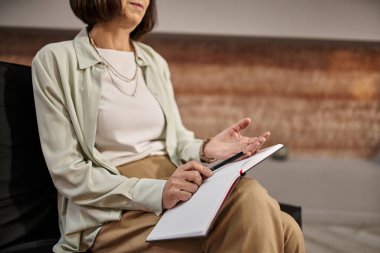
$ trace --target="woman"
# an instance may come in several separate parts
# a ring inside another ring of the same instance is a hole
[[[264,189],[253,179],[245,179],[240,182],[224,205],[207,238],[186,239],[152,243],[145,242],[146,237],[158,221],[163,210],[173,208],[178,202],[188,200],[201,184],[204,178],[212,176],[212,172],[198,161],[208,162],[225,158],[242,150],[249,156],[257,151],[269,136],[269,131],[258,137],[245,137],[239,133],[251,123],[249,118],[243,119],[206,141],[197,140],[182,124],[174,98],[167,63],[151,48],[137,41],[155,26],[155,0],[70,0],[74,14],[88,25],[73,40],[49,45],[40,50],[33,60],[33,81],[38,123],[42,148],[51,175],[58,192],[58,206],[60,218],[61,238],[54,248],[54,252],[147,252],[284,252],[303,252],[303,238],[299,228],[291,218],[280,211],[278,203],[269,197]]]

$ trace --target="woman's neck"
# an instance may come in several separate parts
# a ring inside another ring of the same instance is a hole
[[[102,24],[97,24],[91,29],[90,34],[95,43],[97,47],[101,48],[117,50],[122,51],[133,51],[130,38],[131,29],[126,28],[122,27],[113,26],[112,24],[108,23],[100,23]]]

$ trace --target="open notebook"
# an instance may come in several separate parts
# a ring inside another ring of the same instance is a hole
[[[205,180],[196,193],[187,202],[183,202],[179,204],[174,208],[166,211],[155,227],[146,239],[148,241],[152,241],[183,238],[190,237],[199,237],[206,236],[209,229],[225,199],[231,191],[233,187],[240,177],[247,171],[283,147],[281,143],[262,150],[250,157],[243,160],[230,163],[224,166],[215,172],[213,176]]]

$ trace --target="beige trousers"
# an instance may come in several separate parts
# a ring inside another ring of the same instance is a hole
[[[253,253],[286,253],[305,252],[303,235],[298,225],[293,218],[280,210],[279,205],[258,182],[245,176],[236,186],[223,205],[207,237],[171,240],[149,243],[144,240],[161,217],[151,213],[140,211],[128,211],[124,212],[120,221],[116,221],[105,224],[99,233],[90,251],[96,253],[123,253],[142,252],[161,253],[168,252],[189,253],[212,252],[221,253],[225,252],[240,253],[248,252]],[[168,178],[176,168],[170,161],[167,156],[158,156],[156,157],[149,157],[136,162],[118,167],[119,171],[127,177],[150,178]]]

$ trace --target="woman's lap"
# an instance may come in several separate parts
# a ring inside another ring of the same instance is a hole
[[[116,221],[105,224],[99,233],[92,248],[92,252],[100,253],[105,252],[110,253],[153,252],[157,253],[164,252],[218,252],[222,249],[238,250],[240,252],[248,252],[254,249],[262,249],[274,252],[283,252],[284,240],[288,236],[284,233],[294,233],[291,231],[287,231],[287,227],[293,228],[291,219],[284,219],[277,202],[268,195],[266,190],[255,180],[244,177],[236,186],[222,208],[210,232],[208,237],[172,240],[149,243],[144,241],[161,217],[154,214],[142,211],[128,211],[124,212],[120,221]],[[150,157],[134,163],[118,167],[121,174],[130,177],[163,179],[170,177],[176,168],[165,155],[157,157]],[[240,249],[238,245],[235,249],[232,243],[241,244],[246,241],[257,241]],[[296,245],[298,240],[303,240],[298,233],[298,237],[291,238]],[[245,234],[255,238],[245,238]],[[262,234],[262,230],[270,232]],[[268,249],[265,244],[271,244]]]

